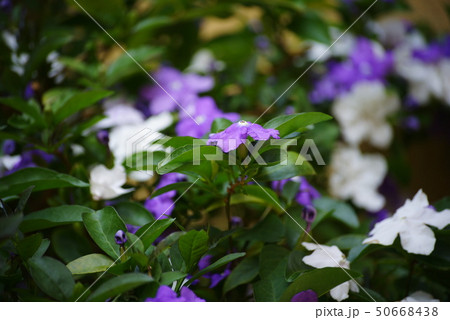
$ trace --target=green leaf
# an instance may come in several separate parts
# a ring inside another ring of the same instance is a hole
[[[21,258],[25,261],[33,256],[35,253],[39,248],[43,239],[42,234],[37,233],[39,234],[34,234],[27,237],[18,242],[16,246],[19,254]]]
[[[137,226],[142,226],[149,223],[155,221],[153,216],[142,204],[135,202],[124,202],[119,203],[114,206],[118,213],[125,223]]]
[[[352,207],[346,203],[333,199],[325,197],[321,197],[314,200],[314,206],[319,209],[326,212],[332,211],[331,216],[352,228],[356,228],[359,227],[359,221],[356,213]]]
[[[45,254],[50,245],[50,240],[45,238],[44,240],[43,238],[39,247],[35,252],[32,257],[37,257],[35,258],[41,257]]]
[[[66,101],[54,114],[54,119],[57,124],[70,116],[86,108],[91,106],[102,99],[109,96],[113,94],[113,92],[104,90],[95,89],[90,91],[82,92],[75,94]]]
[[[35,123],[41,127],[45,127],[45,121],[42,113],[38,104],[34,100],[26,101],[20,98],[14,97],[8,98],[0,98],[0,103],[1,103],[10,107],[27,115],[33,119]]]
[[[226,279],[224,284],[223,291],[224,294],[241,285],[249,283],[258,275],[259,271],[258,267],[259,263],[258,257],[252,257],[246,258],[237,265]]]
[[[300,113],[289,115],[282,115],[272,119],[262,126],[265,128],[270,128],[278,130],[281,138],[286,136],[294,132],[304,129],[308,126],[313,124],[332,119],[332,117],[323,113],[317,112],[309,112],[305,113]]]
[[[172,21],[173,20],[169,17],[165,16],[153,16],[144,19],[138,22],[133,28],[133,32],[135,33],[144,31],[145,32],[150,31],[156,28],[163,26],[169,25]]]
[[[207,267],[199,271],[195,274],[189,280],[186,284],[187,285],[191,284],[191,283],[205,274],[206,274],[215,270],[229,263],[234,260],[239,258],[245,256],[246,253],[242,252],[243,253],[235,253],[229,254],[219,259]]]
[[[19,214],[23,213],[23,211],[30,196],[34,187],[35,186],[30,186],[22,192],[19,199],[18,204],[15,210],[14,211],[15,214]]]
[[[108,257],[102,254],[88,254],[90,255],[83,256],[67,264],[67,268],[69,269],[71,273],[75,275],[86,274],[101,272],[105,271],[114,264],[114,261]]]
[[[277,302],[287,286],[287,282],[279,281],[272,279],[268,278],[257,282],[253,285],[254,295],[256,302]]]
[[[63,174],[49,169],[37,167],[32,167],[20,170],[4,177],[0,179],[0,197],[4,197],[20,193],[30,186],[34,186],[33,192],[51,189],[69,187],[89,187],[89,184],[69,175]]]
[[[332,246],[332,245],[336,245],[339,249],[344,250],[349,250],[362,244],[363,240],[367,239],[367,235],[361,234],[347,234],[335,238],[328,241],[327,245]]]
[[[195,230],[191,230],[179,239],[179,249],[187,268],[187,272],[190,272],[196,267],[199,260],[206,252],[208,249],[208,237],[207,233],[203,230],[199,231]]]
[[[5,217],[1,217],[0,220],[0,239],[7,238],[14,235],[21,222],[23,218],[23,217],[22,213],[18,215],[13,215]]]
[[[234,123],[233,122],[227,119],[223,118],[217,118],[212,122],[211,129],[211,133],[216,133],[224,130]]]
[[[105,75],[106,79],[106,86],[110,86],[136,73],[141,73],[142,71],[139,67],[134,60],[141,64],[142,64],[149,60],[158,56],[163,53],[163,48],[145,45],[140,47],[127,50],[128,54],[124,53],[116,60],[111,64],[107,70]],[[129,55],[130,55],[134,58],[132,60]]]
[[[107,299],[131,290],[140,286],[154,281],[152,277],[141,273],[127,273],[119,276],[108,280],[101,285],[89,296],[88,301],[92,301],[101,302],[107,300]]]
[[[260,172],[255,178],[256,180],[261,181],[275,181],[280,180],[287,179],[298,176],[312,175],[316,173],[313,168],[309,162],[305,160],[303,156],[296,152],[288,151],[287,156],[287,163],[282,163],[272,166],[262,167]]]
[[[169,286],[175,281],[185,278],[187,275],[188,274],[177,271],[169,271],[171,272],[166,272],[161,274],[161,278],[160,281],[161,285],[169,285]]]
[[[136,236],[138,236],[144,245],[146,251],[156,239],[172,224],[175,219],[162,219],[160,220],[156,220],[142,227],[136,232]]]
[[[58,207],[52,207],[38,211],[32,213],[25,216],[20,226],[20,230],[25,233],[54,227],[56,226],[65,225],[77,222],[82,222],[82,212],[95,212],[92,209],[85,207],[77,205],[63,205]]]
[[[277,194],[271,189],[267,187],[258,185],[246,185],[239,189],[244,193],[237,193],[232,195],[231,200],[231,205],[236,205],[234,204],[253,202],[262,204],[268,207],[272,207],[277,213],[282,211],[279,204],[280,203]]]
[[[308,9],[298,20],[297,18],[295,22],[291,29],[295,31],[299,36],[305,39],[309,39],[329,45],[331,41],[331,35],[330,37],[329,27],[328,23],[321,18],[318,14]]]
[[[290,252],[287,263],[286,270],[286,279],[289,283],[290,282],[294,281],[298,276],[304,272],[311,270],[311,267],[307,265],[303,262],[303,258],[307,255],[305,251],[295,250],[294,250]]]
[[[159,163],[156,169],[158,174],[164,174],[172,172],[183,165],[187,164],[194,165],[194,160],[199,161],[206,160],[205,155],[210,155],[212,156],[216,154],[218,149],[216,146],[198,145],[194,147],[193,145],[187,145],[175,149],[172,153]]]
[[[276,279],[281,281],[285,279],[285,272],[287,264],[289,252],[287,249],[280,246],[274,245],[267,245],[263,247],[260,255],[259,272],[260,277],[263,279],[269,278]]]
[[[318,296],[321,296],[340,284],[347,281],[361,276],[358,272],[346,269],[345,271],[340,268],[322,268],[306,272],[300,275],[286,290],[281,297],[281,301],[290,301],[293,296],[298,293],[309,289],[315,291]]]
[[[285,228],[279,217],[274,214],[269,214],[266,218],[254,226],[252,229],[243,231],[243,232],[238,238],[239,241],[261,241],[267,243],[277,242],[281,240],[284,236],[285,232]]]
[[[82,214],[82,219],[87,230],[94,242],[107,254],[114,259],[120,258],[119,247],[115,242],[115,235],[118,230],[126,231],[126,225],[117,213],[115,209],[111,207],[105,207],[105,208],[95,212],[86,212]]]
[[[158,189],[154,192],[152,193],[151,197],[153,198],[173,190],[180,191],[184,191],[189,188],[192,184],[192,182],[178,182],[176,183],[170,184]]]
[[[66,301],[71,298],[75,284],[72,275],[65,265],[57,260],[49,257],[39,257],[35,258],[32,258],[27,261],[30,269],[30,273],[33,279],[40,289],[55,300]]]
[[[154,171],[159,163],[160,162],[167,157],[167,153],[163,151],[158,151],[150,152],[145,151],[139,152],[134,154],[125,161],[125,165],[130,168],[136,170],[149,170]]]
[[[64,226],[59,227],[54,229],[51,236],[51,239],[53,250],[60,259],[66,264],[82,256],[92,253],[93,249],[91,245],[89,237],[84,227],[81,223],[75,223],[74,225]]]

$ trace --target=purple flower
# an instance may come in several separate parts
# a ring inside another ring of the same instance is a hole
[[[432,43],[427,46],[428,47],[413,50],[412,54],[414,58],[421,61],[425,63],[429,63],[429,64],[438,62],[442,57],[443,54],[440,43]]]
[[[300,187],[299,191],[296,196],[296,201],[300,204],[304,206],[312,205],[313,200],[320,197],[320,193],[312,186],[309,183],[304,177],[301,177]]]
[[[178,136],[191,136],[196,138],[200,138],[210,130],[212,122],[217,118],[225,118],[231,121],[237,121],[240,116],[236,113],[223,113],[217,106],[214,100],[210,97],[201,97],[199,98],[195,98],[190,101],[185,108],[187,113],[180,113],[180,120],[175,128]]]
[[[207,267],[211,264],[211,260],[213,257],[213,255],[209,255],[209,254],[204,256],[199,260],[198,265],[199,270],[205,269]]]
[[[166,286],[160,286],[155,297],[153,298],[148,298],[144,301],[149,302],[205,302],[205,300],[197,297],[193,291],[186,287],[181,288],[180,294],[179,298],[177,295],[170,287]]]
[[[134,234],[142,227],[133,225],[129,224],[126,224],[127,230],[130,233]]]
[[[211,134],[208,141],[208,145],[215,145],[221,148],[223,152],[228,152],[237,149],[239,145],[244,144],[249,136],[255,140],[267,140],[271,138],[279,139],[279,131],[274,129],[265,129],[259,125],[242,120],[238,122],[233,124],[223,131],[215,134]]]
[[[15,141],[13,140],[8,139],[4,141],[3,146],[3,154],[7,155],[11,155],[14,152],[15,148]]]
[[[243,221],[241,217],[237,216],[232,216],[231,219],[231,226],[234,227],[239,227],[243,226]]]
[[[36,149],[28,150],[22,153],[20,161],[10,170],[4,174],[7,175],[22,169],[30,167],[36,167],[38,164],[43,165],[50,163],[54,160],[54,156],[43,151]]]
[[[305,220],[308,225],[311,225],[314,220],[315,220],[317,213],[316,209],[312,206],[308,205],[304,207],[302,211],[302,219]]]
[[[403,127],[411,131],[416,131],[420,129],[420,120],[415,116],[411,115],[402,120],[402,125]]]
[[[0,11],[4,11],[2,12],[7,13],[11,12],[13,6],[11,0],[0,0]]]
[[[319,198],[321,194],[311,185],[310,185],[306,178],[302,177],[293,177],[295,178],[286,179],[272,182],[272,188],[278,192],[281,192],[285,185],[289,180],[293,181],[300,182],[299,190],[295,197],[296,201],[300,204],[304,206],[308,206],[312,205],[314,199]]]
[[[213,288],[214,288],[231,273],[230,264],[228,264],[225,270],[221,273],[207,273],[202,276],[211,280],[210,286],[208,287]],[[204,269],[210,265],[211,265],[211,261],[213,257],[213,255],[206,255],[200,259],[198,263],[198,267],[200,271],[201,270]]]
[[[26,86],[23,94],[25,99],[28,100],[34,97],[34,90],[32,84],[33,83],[28,83],[27,86]]]
[[[384,209],[381,210],[376,212],[368,213],[375,218],[370,222],[370,230],[371,228],[372,230],[376,223],[380,222],[389,217],[390,217],[390,215],[388,211]]]
[[[118,230],[115,235],[115,240],[116,244],[120,245],[121,246],[125,244],[127,242],[127,238],[126,233],[122,230]]]
[[[298,293],[292,297],[291,302],[316,302],[318,301],[318,297],[316,293],[312,290],[309,289],[309,290],[302,291]]]
[[[177,101],[183,108],[187,101],[199,93],[209,91],[214,85],[214,81],[212,77],[205,76],[201,76],[194,74],[184,74],[174,68],[168,67],[162,67],[155,73],[154,78],[161,86],[154,85],[144,88],[141,92],[141,96],[149,102],[149,109],[152,114],[157,114],[166,111],[174,111],[177,106]]]
[[[373,43],[369,39],[363,38],[359,38],[356,42],[355,46],[350,54],[349,59],[341,62],[331,61],[327,64],[328,73],[315,83],[314,88],[310,94],[310,98],[313,103],[320,103],[324,101],[331,100],[344,93],[350,91],[355,84],[364,81],[377,81],[384,82],[388,74],[392,69],[394,60],[392,52],[385,53],[377,49]]]
[[[268,37],[264,35],[259,35],[257,36],[256,36],[254,41],[256,48],[264,52],[265,51],[267,51],[270,47],[270,41]]]
[[[109,134],[107,130],[101,130],[96,133],[97,140],[102,144],[108,146],[109,140]]]
[[[160,219],[163,215],[170,216],[174,208],[174,202],[172,198],[176,195],[176,191],[172,190],[161,195],[153,198],[148,198],[144,204],[145,208],[151,212],[156,219]],[[169,173],[162,176],[155,190],[159,189],[170,184],[175,183],[184,178],[184,176],[180,174],[176,173]]]

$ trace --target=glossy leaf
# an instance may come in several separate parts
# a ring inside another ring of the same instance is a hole
[[[208,237],[207,233],[203,230],[199,231],[195,230],[191,230],[186,234],[179,238],[179,248],[181,255],[186,263],[187,271],[190,272],[194,268],[195,268],[200,258],[205,254],[208,249]]]
[[[88,274],[93,273],[102,272],[106,270],[114,264],[114,261],[108,257],[102,254],[88,254],[90,255],[83,256],[67,264],[67,267],[73,275]]]

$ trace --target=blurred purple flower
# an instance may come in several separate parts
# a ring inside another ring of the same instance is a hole
[[[264,35],[260,35],[256,36],[254,41],[255,43],[256,48],[264,52],[265,51],[267,51],[270,47],[270,41],[268,37]]]
[[[279,139],[279,134],[278,130],[272,129],[266,129],[259,125],[255,124],[242,120],[238,122],[233,124],[223,131],[215,134],[211,134],[208,141],[208,145],[215,145],[221,148],[226,153],[230,151],[238,148],[241,144],[245,143],[248,136],[252,137],[255,140],[267,140],[271,138]]]
[[[16,145],[14,140],[13,140],[8,139],[3,142],[3,146],[2,148],[3,154],[7,155],[11,155],[15,150]]]
[[[26,86],[23,94],[25,99],[28,100],[34,97],[34,91],[32,85],[32,83],[28,83],[27,86]]]
[[[174,208],[174,202],[172,198],[176,195],[176,190],[172,190],[163,194],[153,198],[148,198],[145,202],[145,208],[152,213],[155,219],[161,219],[163,215],[170,216]],[[162,175],[158,184],[155,190],[159,189],[170,184],[176,183],[184,178],[184,176],[178,173],[167,173],[169,174]]]
[[[142,227],[133,225],[129,224],[126,224],[127,230],[130,233],[134,234]]]
[[[384,220],[385,219],[390,217],[390,215],[388,211],[384,209],[381,210],[376,212],[368,213],[374,218],[371,222],[369,228],[372,229],[375,225],[375,224]]]
[[[214,81],[212,77],[206,76],[200,76],[196,74],[184,74],[174,68],[168,67],[162,67],[155,73],[154,78],[161,86],[154,85],[143,88],[140,95],[149,102],[149,109],[152,114],[157,114],[166,111],[174,111],[177,106],[177,101],[183,108],[188,100],[200,93],[208,91],[214,86]]]
[[[231,219],[231,226],[234,227],[239,227],[243,226],[243,221],[241,217],[237,216],[232,216]]]
[[[210,130],[212,122],[217,118],[224,118],[234,122],[239,119],[239,114],[235,113],[223,113],[217,106],[214,100],[210,97],[193,98],[185,107],[186,113],[184,112],[180,113],[180,120],[175,128],[178,136],[191,136],[196,138],[200,138]],[[196,122],[192,119],[194,118]]]
[[[420,129],[420,121],[416,116],[410,115],[403,119],[402,124],[403,127],[411,131],[416,131]]]
[[[302,219],[308,224],[306,225],[311,225],[315,219],[317,214],[317,213],[316,209],[312,206],[310,205],[308,205],[304,207],[302,211]]]
[[[228,264],[225,270],[221,273],[207,273],[202,276],[211,280],[209,288],[213,288],[215,287],[231,273],[230,264]],[[198,263],[198,267],[200,271],[201,270],[204,269],[210,265],[212,261],[213,255],[206,255],[200,259]]]
[[[371,40],[361,37],[357,39],[355,46],[352,50],[348,59],[342,62],[334,61],[330,61],[327,65],[328,73],[315,83],[314,88],[310,94],[310,98],[313,103],[320,103],[328,100],[332,100],[338,96],[349,91],[357,83],[364,81],[377,81],[384,82],[387,75],[392,69],[394,60],[392,52],[384,52],[376,47],[376,46]]]
[[[443,55],[442,48],[440,44],[435,42],[428,45],[427,47],[413,50],[412,54],[414,58],[421,61],[425,63],[435,63],[439,61],[442,57]]]
[[[7,13],[11,12],[12,8],[12,4],[11,0],[0,0],[0,11],[4,11],[2,12]]]
[[[127,242],[127,238],[126,233],[122,230],[118,230],[115,235],[115,240],[116,244],[120,245],[121,246],[125,244]]]
[[[300,187],[299,191],[296,196],[296,201],[300,204],[304,206],[307,206],[312,205],[314,199],[319,198],[320,194],[314,187],[310,185],[306,178],[302,177],[301,178]]]
[[[168,286],[160,286],[155,297],[153,298],[148,298],[144,301],[149,302],[205,302],[205,300],[200,298],[195,295],[196,294],[187,287],[183,287],[180,292],[180,296],[178,298],[176,293]]]
[[[211,264],[211,260],[213,257],[214,256],[209,254],[204,256],[199,260],[198,265],[199,270],[205,269],[207,267]]]
[[[108,146],[109,140],[109,134],[107,130],[99,130],[96,134],[97,140],[102,144]]]
[[[43,151],[36,149],[28,150],[22,153],[20,161],[10,170],[4,174],[7,175],[22,169],[30,167],[35,167],[39,164],[41,165],[48,164],[54,160],[54,156]]]
[[[316,302],[318,301],[318,297],[316,293],[312,290],[309,289],[309,290],[302,291],[298,293],[292,297],[291,302]]]

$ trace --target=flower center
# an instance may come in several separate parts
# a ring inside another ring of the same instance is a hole
[[[238,123],[239,126],[247,126],[250,124],[248,122],[244,120],[240,120]]]

